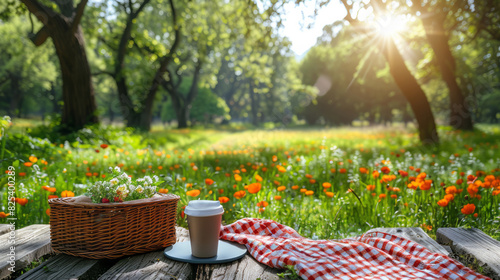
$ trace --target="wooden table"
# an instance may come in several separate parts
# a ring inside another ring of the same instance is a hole
[[[255,261],[248,253],[243,259],[231,263],[214,265],[195,265],[173,261],[163,257],[163,249],[159,251],[131,256],[115,260],[92,260],[60,254],[55,254],[43,263],[23,274],[17,279],[55,279],[59,280],[66,279],[171,279],[262,279],[280,279],[276,274],[282,271],[270,268]],[[377,228],[369,231],[382,231],[401,236],[417,242],[432,251],[448,255],[466,263],[474,265],[476,270],[496,280],[500,280],[500,242],[493,239],[477,229],[447,228],[437,229],[437,242],[429,237],[421,228]],[[16,271],[30,265],[32,261],[36,260],[45,255],[53,253],[50,244],[50,232],[49,225],[32,225],[16,231]],[[10,266],[7,261],[8,243],[9,230],[6,225],[0,225],[0,279],[8,278],[11,273],[7,268]],[[177,241],[181,242],[189,239],[187,229],[177,227]]]

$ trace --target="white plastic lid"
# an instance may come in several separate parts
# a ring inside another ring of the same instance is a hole
[[[219,201],[203,200],[194,200],[189,202],[184,211],[185,214],[189,216],[198,217],[202,217],[218,215],[224,213],[224,210]]]

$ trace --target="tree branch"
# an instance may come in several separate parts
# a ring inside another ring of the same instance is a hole
[[[80,22],[83,15],[86,4],[87,4],[88,0],[81,0],[79,4],[77,6],[75,11],[75,15],[73,16],[72,25],[72,31],[73,33],[76,32]]]
[[[27,7],[29,11],[37,17],[37,19],[45,25],[47,25],[50,17],[54,16],[57,13],[49,7],[44,5],[36,0],[21,0],[22,3]]]
[[[189,104],[193,101],[197,94],[198,90],[198,82],[200,75],[201,69],[203,64],[201,60],[198,60],[195,67],[194,74],[191,86],[190,87],[187,98],[186,97],[188,105]]]
[[[98,71],[90,74],[93,76],[95,76],[104,75],[102,74],[108,75],[112,77],[114,77],[114,73],[107,71],[102,70]]]
[[[46,41],[49,36],[49,34],[46,26],[44,26],[35,34],[31,33],[28,35],[29,39],[33,42],[35,46],[39,46],[43,44]]]

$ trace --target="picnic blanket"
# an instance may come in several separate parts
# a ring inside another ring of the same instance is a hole
[[[286,265],[292,265],[301,277],[308,280],[327,279],[491,279],[477,273],[445,255],[434,253],[419,244],[401,237],[381,232],[373,232],[360,237],[337,240],[315,240],[304,238],[291,228],[271,220],[246,218],[229,225],[221,227],[220,239],[245,244],[251,255],[259,262],[275,268],[284,269]]]

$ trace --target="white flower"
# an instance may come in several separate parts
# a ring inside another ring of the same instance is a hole
[[[112,178],[114,179],[110,180],[111,185],[115,185],[119,183],[117,182],[119,182],[117,178]]]
[[[135,190],[135,191],[139,193],[143,193],[144,190],[142,186],[139,185]]]
[[[154,174],[153,179],[156,184],[159,180],[159,177],[156,175],[155,176]]]
[[[149,185],[153,183],[152,179],[150,178],[152,177],[146,176],[144,178],[145,182]]]
[[[118,187],[117,186],[116,192],[122,192],[122,193],[127,191],[127,186],[123,184],[121,185]]]
[[[119,173],[120,171],[121,173],[121,171],[120,167],[116,166],[114,169],[115,171]]]

